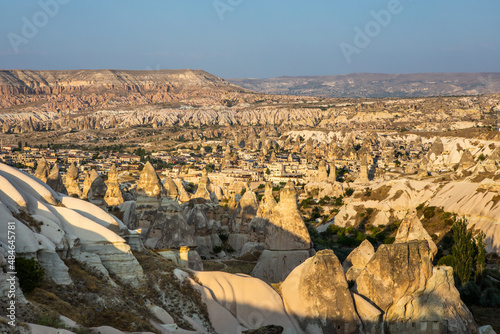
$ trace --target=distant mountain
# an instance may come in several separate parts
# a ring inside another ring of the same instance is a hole
[[[500,92],[500,73],[432,73],[410,74],[385,74],[359,73],[354,74],[327,76],[280,77],[265,79],[252,79],[248,78],[238,79],[226,79],[231,83],[256,92],[275,94],[320,96],[327,97],[360,97],[369,98],[392,97],[413,97],[436,96],[475,95],[495,93]]]

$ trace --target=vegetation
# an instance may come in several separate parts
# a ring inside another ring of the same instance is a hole
[[[15,262],[15,266],[20,287],[26,293],[32,292],[35,288],[39,286],[44,276],[44,270],[36,260],[32,258],[28,258],[21,256],[17,256]]]

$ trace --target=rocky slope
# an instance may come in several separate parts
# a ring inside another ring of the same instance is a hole
[[[412,74],[383,74],[359,73],[346,75],[324,76],[280,77],[265,79],[228,79],[228,81],[245,88],[262,93],[275,94],[300,95],[331,97],[366,97],[370,98],[387,97],[411,97],[432,96],[469,95],[488,94],[500,91],[500,73],[434,73]]]

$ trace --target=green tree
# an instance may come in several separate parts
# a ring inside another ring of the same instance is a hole
[[[268,167],[266,170],[266,174],[269,175],[272,173],[270,171]]]
[[[464,217],[456,220],[452,228],[454,234],[453,239],[454,243],[452,247],[452,254],[455,259],[455,264],[454,271],[460,280],[461,284],[463,285],[470,281],[473,267],[475,260],[475,245],[471,230],[467,230],[467,221]]]
[[[485,243],[485,234],[482,230],[477,235],[475,239],[476,240],[477,252],[476,260],[475,277],[476,282],[481,276],[485,269],[486,258]]]

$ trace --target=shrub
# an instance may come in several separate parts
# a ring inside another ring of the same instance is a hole
[[[354,193],[354,189],[352,188],[347,188],[345,192],[345,196],[349,197]]]
[[[24,292],[28,293],[32,291],[39,285],[43,278],[44,274],[44,270],[36,260],[32,258],[27,258],[20,256],[18,256],[15,261],[15,265],[20,286],[23,291]]]
[[[455,265],[455,258],[452,256],[454,255],[447,255],[441,258],[440,258],[437,264],[439,266],[449,266],[454,267]]]
[[[432,206],[430,207],[425,208],[423,213],[425,218],[428,219],[434,217],[435,213],[435,207]]]
[[[483,291],[480,297],[480,301],[479,302],[482,307],[487,307],[500,308],[500,294],[499,290],[495,287],[490,287]]]
[[[481,294],[481,290],[479,286],[474,282],[469,282],[459,289],[461,299],[467,304],[474,304],[478,302],[480,298]]]
[[[213,248],[213,252],[217,254],[221,252],[222,251],[222,247],[218,246],[214,246]]]

